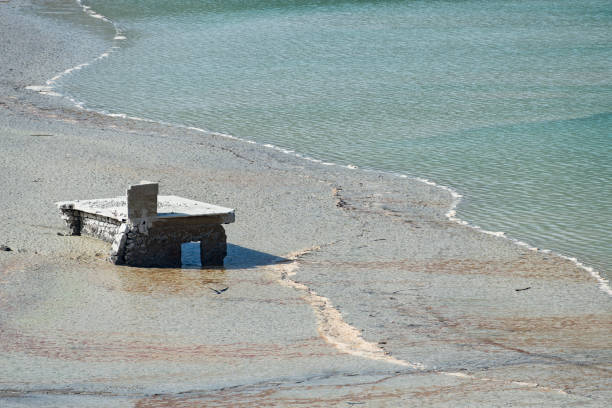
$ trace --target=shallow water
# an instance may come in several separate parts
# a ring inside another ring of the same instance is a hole
[[[114,21],[127,39],[113,41],[118,48],[108,57],[58,80],[58,90],[83,102],[86,108],[194,126],[291,149],[319,159],[423,177],[454,188],[464,195],[457,215],[471,223],[577,258],[609,275],[612,270],[612,98],[612,5],[606,1],[308,1],[161,1],[93,0],[83,2]]]

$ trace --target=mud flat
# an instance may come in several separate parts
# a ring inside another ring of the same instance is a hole
[[[298,406],[508,406],[606,406],[612,398],[612,299],[595,277],[566,259],[513,244],[505,238],[487,235],[446,219],[453,199],[448,191],[414,180],[308,162],[264,147],[185,129],[109,117],[78,110],[65,101],[25,89],[104,52],[109,43],[94,27],[61,24],[25,0],[0,3],[0,86],[0,224],[0,243],[12,251],[0,251],[0,406]],[[228,255],[224,269],[148,269],[113,266],[105,260],[109,245],[90,238],[57,235],[66,231],[53,202],[120,195],[129,184],[144,179],[161,183],[161,194],[173,194],[236,209],[236,223],[227,226]],[[69,2],[60,2],[68,13],[75,11]]]

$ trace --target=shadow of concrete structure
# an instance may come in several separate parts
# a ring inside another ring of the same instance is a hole
[[[285,258],[233,244],[227,243],[227,254],[223,266],[219,266],[219,268],[230,270],[231,269],[246,269],[255,268],[261,266],[271,265],[282,262],[289,261]],[[208,267],[200,263],[200,247],[198,243],[190,242],[182,245],[182,268],[187,269],[199,269]]]

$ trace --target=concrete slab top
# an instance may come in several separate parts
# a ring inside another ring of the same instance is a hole
[[[226,223],[233,222],[234,209],[232,209],[176,196],[162,196],[158,196],[157,211],[157,218],[184,217],[219,216],[226,216]],[[59,208],[66,208],[107,217],[123,222],[127,220],[128,216],[127,207],[127,198],[123,196],[112,198],[84,200],[65,201],[56,203]]]

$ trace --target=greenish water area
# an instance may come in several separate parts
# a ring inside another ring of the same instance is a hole
[[[288,1],[86,0],[82,3],[113,21],[126,39],[115,39],[112,54],[59,79],[56,90],[81,102],[85,108],[196,127],[280,147],[325,161],[422,177],[453,188],[465,196],[457,209],[459,218],[491,231],[504,231],[507,236],[574,257],[608,276],[612,275],[612,37],[612,2],[598,0],[570,1],[535,0],[505,1]]]

